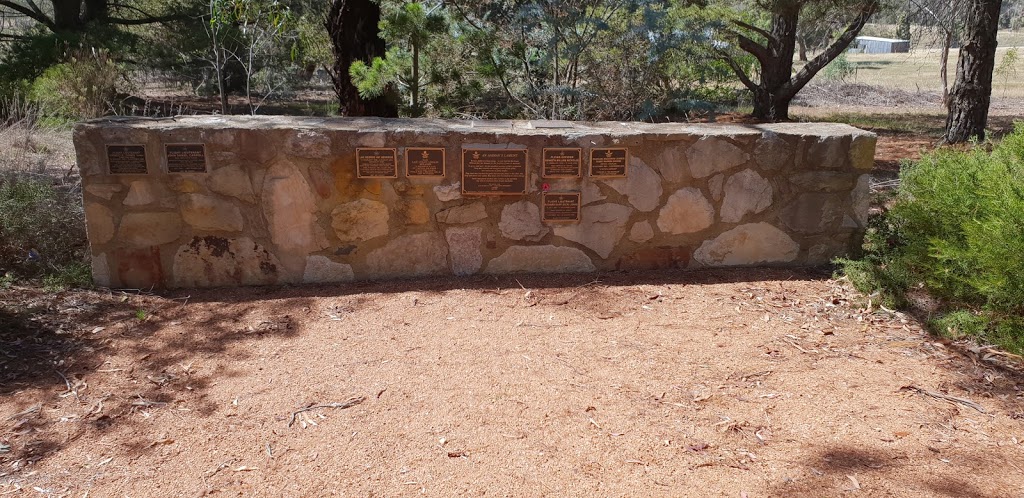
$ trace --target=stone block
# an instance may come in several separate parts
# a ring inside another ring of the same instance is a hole
[[[877,144],[877,136],[873,134],[862,133],[854,136],[852,140],[849,156],[852,167],[857,170],[862,171],[871,171],[874,167],[874,160]]]
[[[256,198],[251,181],[247,173],[237,166],[228,166],[213,170],[210,174],[207,183],[210,190],[214,192],[241,200],[248,203],[256,203]]]
[[[84,190],[88,193],[94,196],[107,200],[111,200],[114,195],[124,190],[123,186],[119,184],[92,184],[85,186]]]
[[[434,192],[439,201],[446,202],[457,200],[462,198],[461,189],[461,182],[456,182],[450,185],[438,185],[433,187]]]
[[[754,223],[740,226],[726,232],[711,240],[706,241],[694,252],[694,260],[705,266],[744,266],[760,264],[793,262],[797,257],[801,248],[788,234],[767,223]]]
[[[746,215],[760,213],[772,205],[773,197],[773,189],[770,182],[751,169],[747,169],[729,177],[725,184],[725,195],[720,211],[722,222],[733,223],[741,221]]]
[[[687,161],[690,167],[690,172],[694,178],[705,178],[719,172],[723,172],[732,168],[745,164],[749,159],[749,155],[737,146],[719,137],[708,136],[700,139],[687,150]]]
[[[115,261],[119,287],[123,288],[142,289],[147,290],[165,285],[159,247],[143,247],[139,248],[119,248],[113,252]]]
[[[278,283],[281,264],[274,255],[248,237],[230,238],[211,236],[193,237],[189,243],[181,246],[175,254],[173,262],[173,282],[175,287],[214,287],[244,285],[268,285]]]
[[[847,172],[831,171],[807,171],[788,176],[789,181],[796,187],[801,190],[809,192],[832,192],[849,191],[853,186],[856,175]]]
[[[286,153],[291,156],[314,159],[318,159],[328,157],[331,153],[331,142],[330,137],[320,132],[311,130],[298,130],[290,135],[287,140],[285,147]]]
[[[183,220],[197,230],[212,231],[238,232],[242,231],[244,225],[242,215],[239,209],[231,203],[224,202],[214,197],[200,194],[187,194],[182,197],[181,212]]]
[[[616,269],[623,270],[649,270],[685,268],[689,265],[691,249],[683,247],[650,247],[640,249],[632,253],[620,257],[616,265]]]
[[[99,203],[87,202],[84,209],[87,222],[87,233],[90,243],[95,246],[107,243],[112,239],[115,233],[115,227],[113,213],[109,208]]]
[[[267,172],[263,182],[262,195],[262,209],[267,222],[272,242],[281,250],[298,254],[306,254],[317,251],[327,246],[327,242],[316,228],[316,203],[311,189],[299,169],[289,161],[281,160],[271,166]]]
[[[636,223],[632,226],[628,239],[636,243],[644,243],[654,238],[654,231],[649,221],[644,220]]]
[[[638,158],[632,157],[629,166],[627,178],[601,180],[606,184],[610,186],[620,194],[627,196],[628,201],[638,210],[642,212],[651,212],[660,205],[660,200],[663,193],[662,180],[658,174]]]
[[[331,213],[332,227],[340,241],[344,242],[369,240],[389,234],[389,220],[390,216],[388,208],[384,203],[368,199],[358,199],[358,200],[337,206]]]
[[[425,202],[419,199],[407,201],[405,204],[405,223],[408,225],[420,225],[427,224],[430,220],[430,212],[429,208]]]
[[[98,287],[109,287],[112,285],[110,269],[108,259],[106,254],[101,254],[97,255],[91,255],[91,274],[93,284]]]
[[[871,174],[863,174],[858,178],[854,187],[851,192],[851,204],[855,221],[861,226],[865,226],[868,220],[871,201]]]
[[[625,233],[630,215],[633,211],[631,207],[615,204],[608,203],[581,208],[581,221],[576,224],[559,225],[554,228],[555,235],[580,244],[594,251],[603,259],[607,259]]]
[[[589,257],[582,251],[576,248],[546,245],[542,246],[512,246],[499,256],[491,260],[486,267],[485,273],[492,274],[521,273],[575,273],[592,272],[596,269]]]
[[[770,131],[765,131],[762,136],[756,143],[754,151],[754,156],[759,167],[765,171],[788,170],[793,166],[794,160],[794,149],[792,145],[777,133]]]
[[[820,233],[834,228],[841,222],[843,215],[843,207],[836,194],[818,193],[807,193],[799,196],[796,200],[785,207],[782,211],[780,218],[783,224],[789,229],[799,233],[810,234]]]
[[[479,227],[451,227],[444,232],[448,247],[451,271],[458,276],[472,275],[479,271],[483,263],[483,257],[481,252],[482,236],[483,229]]]
[[[439,223],[450,224],[467,224],[486,219],[487,215],[483,202],[474,202],[469,204],[451,207],[436,214],[435,218]]]
[[[661,231],[670,234],[684,234],[697,232],[709,228],[714,222],[715,211],[713,207],[697,188],[688,187],[679,190],[671,195],[665,205],[659,213],[657,224]]]
[[[402,236],[392,239],[385,246],[375,250],[368,254],[366,259],[368,276],[376,278],[412,277],[445,274],[448,270],[448,247],[443,236],[439,233],[429,232]]]
[[[522,200],[503,207],[500,221],[498,226],[503,236],[512,240],[519,240],[538,241],[549,233],[549,229],[542,224],[540,209],[537,205],[528,201]]]
[[[335,262],[324,256],[314,255],[307,258],[302,281],[304,283],[325,283],[350,282],[354,280],[354,273],[351,265],[339,263]]]
[[[157,246],[175,241],[180,237],[182,230],[182,219],[178,213],[166,212],[147,212],[143,213],[128,213],[122,217],[117,236],[118,240],[129,247],[140,247]]]

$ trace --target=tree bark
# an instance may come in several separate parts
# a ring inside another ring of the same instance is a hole
[[[949,105],[944,142],[948,144],[962,143],[974,138],[984,141],[992,90],[992,82],[997,44],[998,23],[1002,0],[969,0],[968,7],[965,38],[960,50],[956,79],[949,98]]]
[[[331,74],[339,104],[339,113],[344,116],[367,116],[398,117],[398,109],[392,92],[386,92],[380,97],[368,100],[362,99],[349,74],[349,68],[354,61],[360,60],[370,64],[374,57],[384,57],[386,49],[385,42],[379,37],[378,28],[381,13],[378,5],[370,0],[333,0],[325,25],[332,42],[332,48],[335,59]]]

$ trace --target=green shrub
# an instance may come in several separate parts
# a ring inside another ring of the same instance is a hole
[[[991,154],[980,147],[970,151],[942,150],[928,155],[904,170],[895,202],[887,214],[873,220],[866,237],[864,259],[841,261],[850,280],[862,290],[881,293],[885,299],[898,304],[904,303],[908,290],[923,289],[940,299],[948,313],[934,321],[933,325],[942,333],[953,330],[962,335],[978,335],[1015,351],[1024,346],[1024,124],[1019,124],[1015,132],[993,148]]]
[[[850,62],[845,53],[843,53],[830,62],[822,71],[822,76],[826,81],[841,82],[845,82],[850,77],[855,75],[857,71],[857,67],[855,63]]]
[[[43,114],[49,116],[70,119],[94,118],[115,112],[119,84],[123,79],[118,67],[104,51],[82,53],[71,57],[65,62],[49,67],[32,83],[31,98],[38,103]]]

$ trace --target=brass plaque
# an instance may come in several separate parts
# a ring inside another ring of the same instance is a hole
[[[445,177],[446,151],[444,148],[431,148],[411,147],[406,149],[406,175],[409,177]]]
[[[522,195],[526,193],[527,183],[527,151],[523,149],[462,149],[462,189],[464,194],[471,195]]]
[[[145,145],[107,145],[106,152],[107,152],[108,170],[110,174],[147,174],[148,170],[146,156],[146,149]]]
[[[168,173],[205,173],[207,169],[205,150],[205,144],[165,144],[165,155]]]
[[[579,178],[582,173],[582,148],[543,148],[542,171],[543,178]]]
[[[581,192],[544,192],[542,195],[542,222],[580,222],[581,196]]]
[[[590,177],[626,177],[629,158],[628,150],[624,148],[595,148],[591,150],[590,173]]]
[[[398,178],[397,153],[397,149],[393,148],[356,148],[357,178]]]

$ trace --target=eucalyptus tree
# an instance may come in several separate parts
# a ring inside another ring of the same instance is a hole
[[[964,42],[960,49],[956,79],[950,95],[945,133],[943,141],[951,144],[964,142],[973,139],[984,140],[990,104],[1000,16],[1002,0],[965,0],[967,12]]]
[[[372,0],[333,0],[325,20],[325,28],[330,36],[334,58],[331,73],[336,95],[339,101],[339,114],[346,116],[372,116],[393,117],[398,115],[395,93],[392,88],[373,98],[362,98],[350,75],[350,70],[354,62],[370,63],[374,58],[386,56],[386,43],[379,35],[379,23],[381,19],[381,10],[379,4]]]

